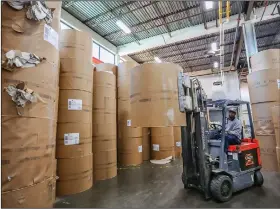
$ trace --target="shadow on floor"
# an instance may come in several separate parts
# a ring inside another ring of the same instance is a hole
[[[55,207],[59,208],[67,207],[108,208],[120,208],[127,207],[131,208],[162,207],[166,208],[183,207],[181,208],[189,207],[193,208],[197,207],[202,208],[227,208],[231,207],[236,208],[275,208],[280,207],[280,174],[263,172],[265,182],[262,188],[254,187],[238,193],[228,203],[217,203],[211,200],[205,201],[200,193],[195,190],[185,190],[181,181],[182,165],[182,160],[177,160],[165,166],[153,165],[147,162],[138,167],[130,168],[122,168],[118,170],[118,176],[109,180],[96,182],[92,189],[78,194],[64,197],[59,197],[55,203]]]

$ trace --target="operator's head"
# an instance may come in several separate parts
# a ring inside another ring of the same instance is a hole
[[[229,118],[232,120],[234,120],[236,115],[236,110],[232,108],[230,108],[229,111]]]

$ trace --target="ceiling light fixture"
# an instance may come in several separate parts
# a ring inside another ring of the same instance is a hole
[[[154,60],[159,63],[163,62],[157,57],[154,57]]]
[[[218,68],[219,65],[218,62],[214,62],[213,66],[214,64],[214,68]]]
[[[205,1],[205,8],[208,10],[213,8],[213,1]]]
[[[128,34],[132,32],[131,31],[121,20],[117,20],[116,23],[116,25],[126,33]]]

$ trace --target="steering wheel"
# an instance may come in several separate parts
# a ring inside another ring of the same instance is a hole
[[[213,123],[211,124],[210,125],[210,126],[212,129],[219,130],[219,131],[222,130],[222,125]]]

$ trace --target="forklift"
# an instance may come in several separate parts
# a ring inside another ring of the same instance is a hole
[[[189,189],[196,188],[204,194],[205,199],[213,198],[220,202],[225,202],[230,200],[235,192],[254,186],[262,186],[264,181],[261,171],[261,163],[259,143],[255,137],[250,107],[250,103],[245,101],[240,101],[222,100],[215,102],[215,107],[221,108],[222,114],[222,121],[221,125],[215,124],[210,124],[210,129],[207,114],[207,97],[198,79],[192,79],[181,71],[178,75],[178,91],[179,107],[180,111],[186,114],[187,127],[182,127],[182,151],[183,165],[182,180],[185,189]],[[224,149],[225,139],[225,128],[227,120],[227,115],[228,107],[238,107],[242,105],[246,105],[248,112],[249,122],[251,129],[251,137],[245,138],[242,137],[241,144],[237,145],[230,145],[225,153]],[[216,139],[211,139],[211,132],[215,131],[219,134],[220,138]]]

